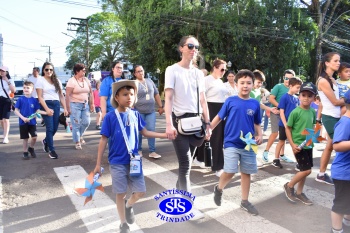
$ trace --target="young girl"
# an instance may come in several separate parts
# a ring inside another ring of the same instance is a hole
[[[101,82],[98,80],[96,83],[96,88],[93,92],[94,98],[95,107],[96,117],[96,129],[99,130],[101,129],[101,113],[100,102],[99,93]]]
[[[338,86],[339,90],[339,96],[341,97],[345,96],[344,95],[350,87],[350,64],[348,63],[342,62],[340,65],[338,72],[339,79],[337,79]],[[342,114],[343,116],[346,111],[346,107],[344,106],[342,106],[341,111],[341,116]]]

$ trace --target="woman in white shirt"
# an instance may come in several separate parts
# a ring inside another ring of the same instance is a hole
[[[229,71],[228,70],[224,79],[225,83],[224,84],[226,87],[228,91],[228,96],[226,97],[238,95],[238,90],[237,92],[235,81],[234,83],[235,75],[234,71],[230,70]]]
[[[47,115],[43,115],[46,127],[46,136],[42,142],[44,151],[48,153],[51,159],[57,159],[58,157],[57,152],[56,154],[53,141],[53,137],[57,131],[59,123],[60,107],[60,102],[64,109],[64,115],[67,116],[68,114],[64,97],[62,91],[62,85],[60,81],[57,77],[55,73],[53,64],[49,62],[45,62],[42,68],[42,77],[39,77],[36,84],[36,89],[39,101],[41,105],[42,110],[46,111]]]
[[[10,97],[10,93],[14,93],[16,89],[15,90],[15,85],[14,80],[10,78],[11,77],[7,74],[8,70],[9,69],[5,66],[1,66],[0,69],[1,86],[0,89],[0,117],[1,125],[3,129],[3,143],[5,144],[9,143],[8,137],[10,126],[9,120],[11,111],[11,107],[12,103]]]
[[[173,140],[173,144],[177,155],[179,166],[179,171],[177,184],[177,188],[186,191],[191,192],[190,178],[191,156],[195,148],[203,143],[204,138],[201,140],[197,139],[195,135],[183,135],[177,132],[178,122],[178,117],[189,117],[197,115],[199,106],[199,112],[202,113],[202,118],[206,124],[206,136],[210,137],[209,117],[207,105],[205,98],[203,72],[194,66],[193,61],[197,56],[199,48],[199,42],[194,36],[185,36],[179,41],[178,50],[182,60],[168,67],[165,72],[165,83],[164,87],[165,93],[165,106],[166,128],[167,138]],[[197,210],[193,210],[195,217],[191,219],[194,220],[205,216]],[[199,104],[198,102],[197,85],[199,90]]]

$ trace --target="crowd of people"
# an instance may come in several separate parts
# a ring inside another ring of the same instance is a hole
[[[297,173],[283,187],[287,199],[292,202],[300,201],[306,205],[314,204],[304,191],[304,186],[313,166],[313,143],[306,142],[305,129],[314,129],[314,125],[323,125],[326,133],[327,143],[321,157],[320,170],[315,180],[335,186],[335,196],[331,214],[332,232],[342,232],[343,227],[350,227],[350,131],[346,130],[350,125],[350,64],[340,61],[340,54],[333,52],[325,54],[318,72],[319,76],[315,84],[302,81],[291,68],[283,72],[283,82],[275,85],[270,92],[262,86],[266,80],[264,73],[258,70],[227,71],[227,63],[221,59],[214,59],[209,75],[197,68],[196,60],[200,49],[198,40],[192,36],[184,36],[180,41],[177,47],[181,60],[165,69],[164,104],[161,99],[159,91],[151,79],[145,77],[145,72],[142,65],[134,65],[134,80],[123,79],[123,63],[119,61],[113,63],[110,75],[96,84],[96,90],[92,90],[89,80],[85,77],[86,67],[79,63],[74,66],[73,73],[66,86],[66,97],[62,91],[62,84],[56,75],[53,64],[45,61],[39,77],[39,68],[33,68],[33,76],[24,82],[23,95],[14,106],[9,95],[15,92],[14,82],[8,74],[7,66],[0,67],[1,80],[0,99],[0,118],[3,131],[3,143],[8,143],[9,119],[12,107],[19,118],[20,136],[23,141],[23,159],[35,158],[36,126],[35,116],[41,115],[46,125],[46,135],[42,141],[44,150],[53,160],[58,158],[54,144],[54,136],[59,125],[60,105],[63,109],[63,115],[70,118],[72,125],[72,138],[76,149],[80,150],[85,143],[84,134],[91,122],[90,113],[96,112],[96,128],[101,135],[97,155],[97,161],[94,173],[100,173],[102,157],[107,145],[109,146],[108,158],[112,180],[112,189],[116,196],[117,209],[121,221],[120,232],[129,232],[129,225],[135,221],[133,206],[147,191],[141,165],[144,150],[142,146],[142,135],[147,137],[150,158],[159,159],[163,156],[156,153],[155,138],[166,138],[172,141],[178,163],[178,179],[175,185],[177,189],[191,192],[190,174],[192,165],[204,166],[205,142],[210,143],[212,150],[212,160],[211,169],[220,179],[214,187],[214,203],[220,207],[224,190],[236,172],[241,172],[241,208],[253,215],[258,215],[258,211],[249,200],[251,177],[263,163],[270,164],[269,151],[275,141],[279,136],[271,166],[282,169],[282,162],[297,162],[295,169]],[[253,149],[247,149],[242,136],[251,135],[254,139],[256,145],[261,145],[270,121],[271,131],[265,149],[260,157]],[[155,133],[156,113],[165,115],[165,133]],[[337,152],[332,167],[332,177],[325,172],[333,150]],[[203,218],[204,214],[193,206],[193,220]],[[187,129],[183,122],[191,121],[194,126],[200,119],[199,127]],[[294,155],[284,154],[287,139]],[[133,193],[129,199],[125,199],[129,187]]]

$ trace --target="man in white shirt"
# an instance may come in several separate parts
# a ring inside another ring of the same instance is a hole
[[[37,95],[36,89],[35,88],[38,76],[39,77],[40,77],[39,73],[40,71],[39,67],[34,67],[32,72],[32,76],[29,77],[28,80],[29,81],[33,83],[34,85],[34,89],[32,93],[32,97],[37,98],[38,98]]]

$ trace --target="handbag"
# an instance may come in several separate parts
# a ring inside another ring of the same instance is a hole
[[[13,99],[11,99],[4,88],[3,83],[1,78],[1,82],[2,88],[4,92],[8,99],[10,99],[11,103],[11,107],[10,112],[11,110],[14,111],[15,109],[15,104]]]
[[[200,113],[199,112],[199,95],[198,78],[196,79],[197,89],[197,116],[187,117],[177,117],[178,127],[178,132],[183,135],[194,135],[199,138],[203,138],[205,135],[205,124],[201,117]]]

